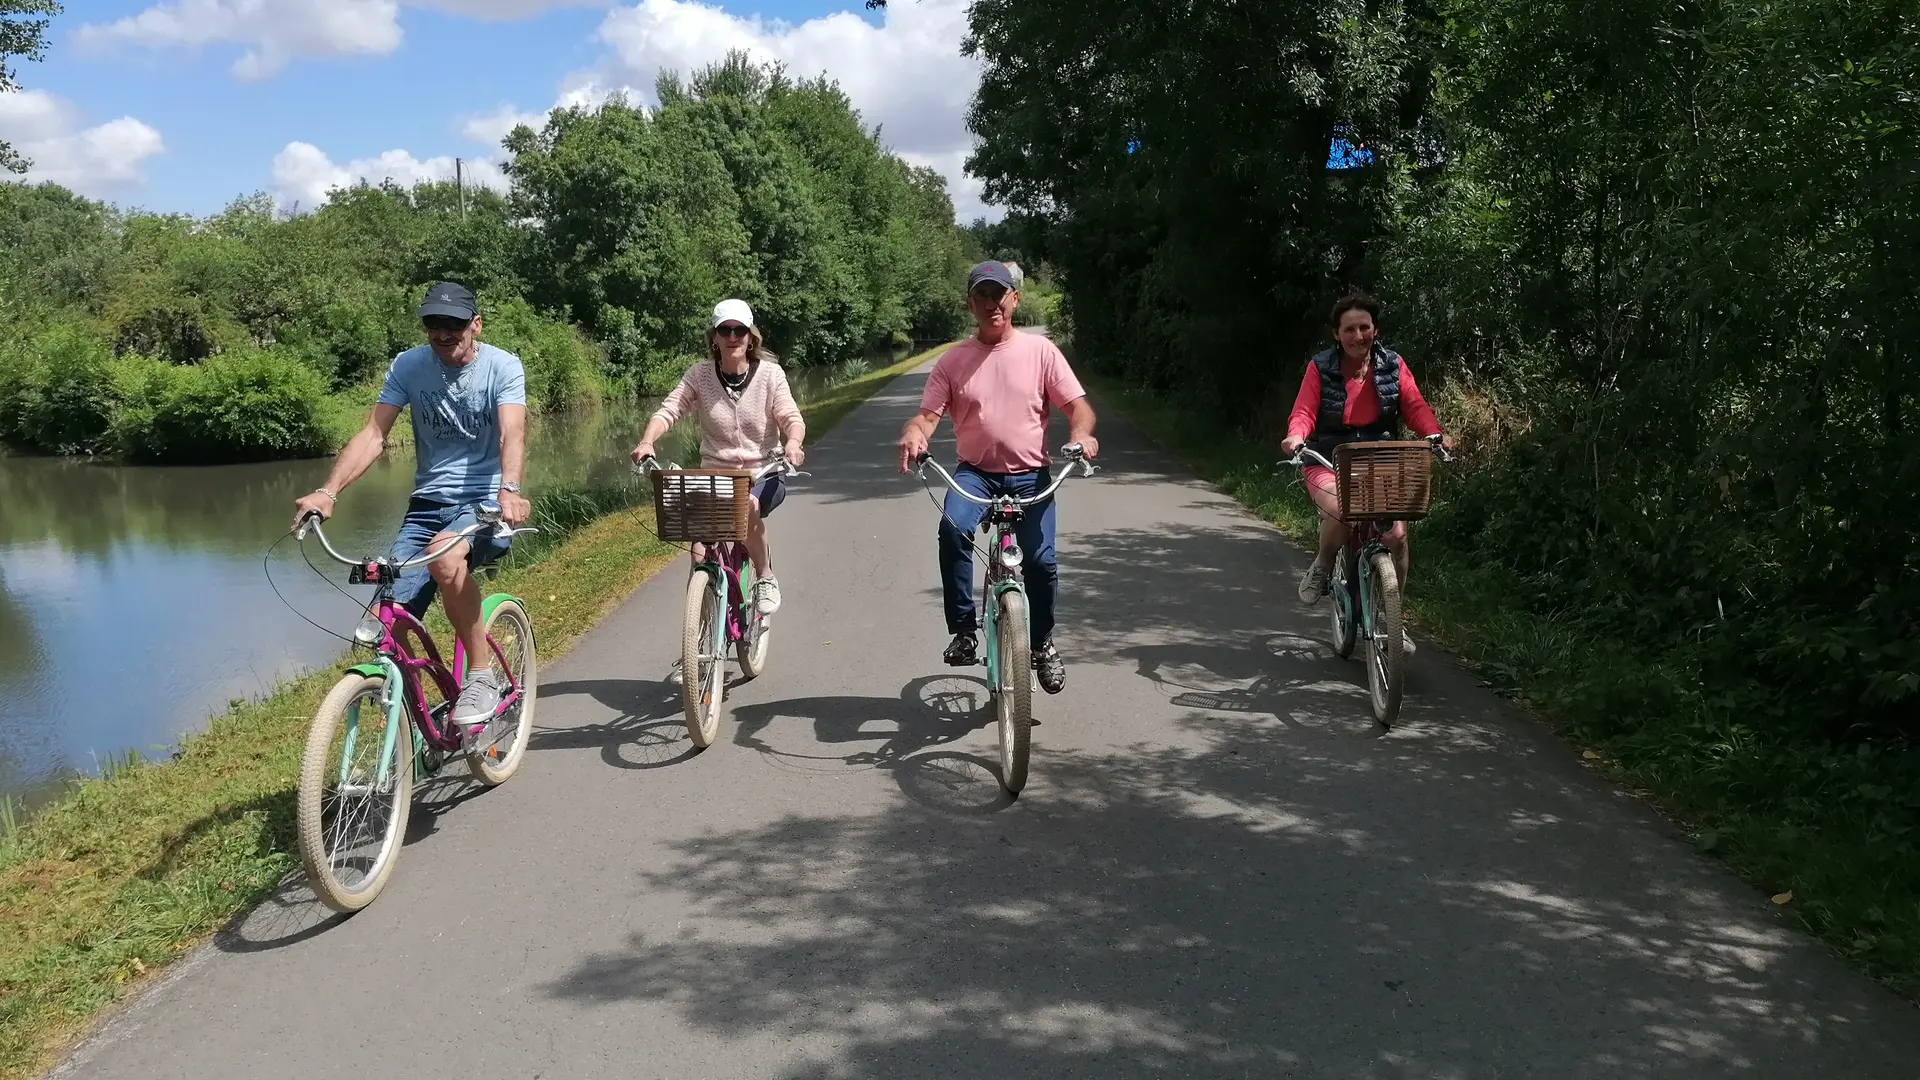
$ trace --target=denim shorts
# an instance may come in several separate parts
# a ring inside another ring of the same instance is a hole
[[[396,562],[414,558],[427,551],[433,537],[442,532],[458,532],[477,522],[477,506],[473,504],[448,504],[415,498],[411,500],[390,554]],[[437,594],[437,587],[425,563],[402,572],[395,583],[395,599],[417,618],[423,618]],[[496,539],[491,528],[484,528],[469,538],[468,567],[473,570],[497,561],[510,550],[511,540]]]

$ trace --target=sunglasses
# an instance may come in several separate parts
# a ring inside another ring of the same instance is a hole
[[[715,328],[713,332],[717,335],[722,337],[731,338],[748,336],[751,332],[749,328],[736,323],[728,323]]]
[[[422,321],[427,330],[438,332],[464,332],[471,324],[471,319],[463,319],[447,316],[425,316]]]
[[[994,283],[975,288],[971,294],[973,298],[982,300],[992,304],[998,304],[1011,291]]]

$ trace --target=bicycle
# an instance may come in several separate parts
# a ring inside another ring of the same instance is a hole
[[[1350,658],[1362,634],[1366,640],[1369,695],[1374,717],[1389,729],[1398,716],[1404,692],[1404,647],[1401,588],[1394,561],[1382,538],[1393,521],[1415,521],[1426,517],[1430,496],[1428,465],[1433,455],[1454,461],[1435,435],[1424,440],[1347,443],[1334,448],[1337,463],[1303,445],[1294,457],[1277,464],[1304,468],[1319,463],[1337,476],[1342,521],[1348,526],[1347,540],[1329,576],[1334,651],[1340,659]]]
[[[655,485],[656,530],[662,541],[703,544],[705,553],[689,575],[683,616],[682,653],[679,665],[685,721],[693,746],[704,749],[716,739],[726,696],[725,659],[730,645],[746,679],[757,678],[765,669],[772,631],[767,618],[752,600],[753,572],[745,545],[751,487],[770,476],[796,477],[810,475],[795,468],[779,447],[760,470],[689,470],[672,463],[663,467],[650,455],[632,465],[637,475],[651,475]]]
[[[521,765],[532,729],[537,677],[533,630],[523,602],[502,592],[485,597],[481,610],[488,643],[509,685],[492,719],[459,731],[448,722],[466,671],[465,647],[456,640],[450,669],[421,620],[394,600],[394,585],[402,571],[429,563],[481,529],[491,527],[501,539],[539,530],[505,526],[499,504],[489,499],[478,506],[478,521],[433,550],[400,562],[385,556],[355,559],[341,555],[326,538],[318,513],[305,517],[294,535],[303,543],[310,529],[333,559],[351,567],[348,584],[374,584],[377,591],[352,639],[375,650],[375,661],[352,665],[326,696],[311,723],[298,785],[297,834],[301,859],[323,904],[340,913],[356,912],[372,903],[390,879],[405,835],[414,781],[435,775],[452,756],[463,754],[473,777],[489,788],[507,782]],[[443,700],[430,707],[424,675]],[[378,747],[365,761],[360,752]],[[384,823],[370,832],[376,816]]]
[[[1022,574],[1024,556],[1013,535],[1027,508],[1047,501],[1075,471],[1090,478],[1098,469],[1085,458],[1082,446],[1076,442],[1061,448],[1068,466],[1043,493],[1027,498],[1008,496],[981,498],[959,487],[951,475],[924,451],[915,459],[915,476],[924,482],[924,468],[930,464],[953,492],[988,510],[979,527],[981,532],[993,531],[992,556],[987,561],[983,606],[987,682],[997,721],[1002,787],[1011,795],[1019,795],[1028,777],[1031,740],[1033,675],[1027,598]]]

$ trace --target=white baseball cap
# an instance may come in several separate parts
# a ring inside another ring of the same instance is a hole
[[[713,309],[710,329],[717,328],[725,322],[733,321],[750,328],[754,327],[754,316],[751,308],[745,301],[738,299],[726,299],[715,305]]]

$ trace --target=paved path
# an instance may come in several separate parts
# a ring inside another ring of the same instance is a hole
[[[786,599],[767,677],[738,688],[723,741],[692,754],[665,674],[676,651],[683,575],[662,573],[544,674],[535,750],[514,782],[477,798],[457,782],[430,795],[391,887],[374,907],[350,919],[329,919],[297,884],[222,935],[74,1055],[66,1071],[82,1077],[736,1078],[1749,1077],[1911,1078],[1920,1073],[1920,1026],[1912,1009],[1833,960],[1653,815],[1584,770],[1570,752],[1427,648],[1414,659],[1402,724],[1385,736],[1370,722],[1358,664],[1334,661],[1292,593],[1299,556],[1270,531],[1108,418],[1104,475],[1062,494],[1064,696],[1040,697],[1032,783],[1014,806],[999,800],[982,683],[941,667],[933,508],[920,488],[892,473],[888,447],[924,376],[902,378],[825,440],[774,525]]]

